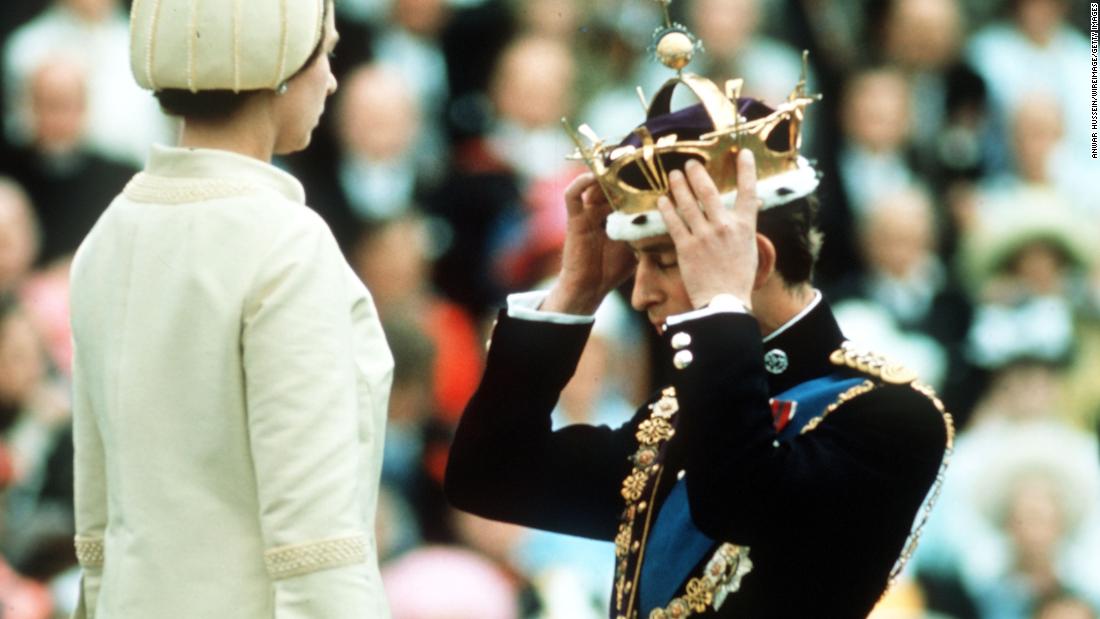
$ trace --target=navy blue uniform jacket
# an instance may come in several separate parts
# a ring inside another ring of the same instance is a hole
[[[552,432],[550,416],[562,388],[568,382],[587,339],[589,327],[518,320],[501,313],[493,336],[483,380],[463,415],[450,456],[445,485],[448,498],[457,507],[486,517],[558,532],[616,542],[617,571],[611,618],[700,617],[849,619],[866,616],[880,596],[938,474],[952,433],[949,416],[927,388],[881,373],[874,362],[859,369],[840,360],[843,337],[827,305],[823,302],[765,345],[754,317],[726,312],[681,323],[664,333],[669,362],[680,353],[670,390],[664,389],[621,428],[575,425]],[[795,419],[809,431],[779,436],[771,398],[815,381],[834,382],[840,390],[823,411],[795,411]]]

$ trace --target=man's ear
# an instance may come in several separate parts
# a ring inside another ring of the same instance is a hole
[[[774,245],[770,239],[759,233],[756,233],[756,240],[758,255],[758,264],[753,286],[753,291],[758,290],[763,287],[775,272],[776,264],[776,250]]]

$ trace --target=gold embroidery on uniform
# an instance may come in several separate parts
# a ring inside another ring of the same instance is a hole
[[[914,553],[931,512],[941,493],[943,480],[953,452],[955,431],[953,418],[931,386],[919,382],[915,373],[902,365],[891,362],[881,355],[859,349],[849,342],[844,342],[841,348],[834,351],[829,358],[834,365],[844,366],[862,371],[888,384],[907,385],[929,399],[942,417],[945,425],[946,439],[944,454],[931,489],[919,510],[913,526],[898,558],[891,569],[883,596],[892,588],[901,572]],[[824,417],[849,400],[874,389],[877,385],[868,379],[842,394],[823,414],[807,423],[803,433],[813,430],[822,421]]]
[[[649,477],[644,470],[635,468],[633,472],[624,480],[621,495],[629,502],[633,502],[638,500],[641,496]]]
[[[662,418],[669,418],[678,411],[678,401],[673,397],[663,397],[654,405],[653,414],[656,416]]]
[[[883,597],[892,588],[900,574],[914,553],[916,549],[930,514],[940,495],[945,474],[952,455],[954,446],[955,430],[953,418],[935,392],[931,386],[918,382],[912,382],[911,387],[931,400],[933,404],[940,413],[945,424],[946,436],[946,442],[944,454],[931,489],[922,505],[902,551],[891,570],[886,588],[883,593]]]
[[[674,435],[674,431],[667,419],[660,417],[651,417],[640,424],[636,433],[637,440],[643,445],[654,445],[660,442],[666,441]]]
[[[662,397],[652,405],[650,417],[640,424],[636,436],[640,444],[632,460],[634,467],[623,483],[622,493],[627,503],[615,542],[617,563],[616,568],[615,603],[618,619],[636,619],[638,611],[634,607],[636,600],[636,591],[653,514],[657,510],[645,508],[655,500],[660,481],[652,477],[659,474],[660,466],[655,463],[662,443],[676,434],[669,420],[679,409],[674,388],[670,387],[662,391]],[[719,608],[728,594],[738,591],[742,577],[752,569],[748,548],[725,543],[717,549],[708,562],[702,577],[692,579],[687,583],[684,596],[673,598],[666,607],[652,610],[649,619],[678,619],[705,611],[707,607]],[[635,538],[634,521],[639,512],[646,512],[644,526],[640,536]],[[629,556],[638,552],[633,576],[629,579],[626,570]],[[646,486],[653,481],[648,501],[638,502]]]
[[[804,434],[813,430],[830,414],[842,405],[858,396],[866,393],[876,388],[876,384],[870,380],[866,380],[861,383],[854,386],[839,395],[837,400],[828,406],[822,414],[808,421],[799,434]]]
[[[661,398],[650,406],[651,412],[650,417],[641,423],[636,433],[639,448],[631,459],[633,466],[631,473],[624,479],[621,492],[626,504],[615,540],[616,567],[615,596],[616,610],[620,612],[626,607],[622,616],[631,619],[638,614],[633,609],[642,560],[644,556],[644,542],[647,538],[654,510],[645,509],[655,501],[661,467],[656,463],[661,444],[675,434],[669,419],[678,409],[675,388],[669,387],[662,391]],[[634,519],[641,512],[645,512],[645,518],[640,537],[635,539]],[[630,557],[634,552],[638,554],[633,575],[628,579],[627,564]],[[639,502],[647,486],[652,480],[652,488],[648,500]]]
[[[889,384],[910,384],[918,378],[915,372],[898,363],[894,362],[882,355],[858,347],[849,341],[845,341],[840,348],[831,353],[830,362],[835,365],[848,367],[870,375]]]
[[[693,578],[688,583],[685,589],[684,599],[688,606],[696,613],[703,613],[713,600],[713,588],[708,588],[704,580],[699,578]]]
[[[739,590],[743,577],[750,572],[753,566],[749,554],[749,548],[728,543],[723,543],[708,562],[702,576],[690,579],[685,587],[685,594],[674,598],[663,608],[652,609],[647,619],[682,619],[692,615],[705,612],[708,608],[719,609],[728,595]]]

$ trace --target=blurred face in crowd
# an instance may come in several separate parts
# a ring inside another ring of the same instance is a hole
[[[543,38],[527,37],[506,48],[493,77],[492,98],[500,117],[528,129],[535,129],[559,125],[560,119],[569,112],[575,68],[570,50],[560,42]]]
[[[60,58],[54,58],[43,63],[30,76],[28,85],[32,135],[36,146],[41,151],[56,154],[68,153],[77,148],[84,134],[87,115],[86,74],[81,64]]]
[[[936,70],[946,66],[956,55],[962,39],[961,14],[957,0],[895,0],[885,26],[885,45],[888,56],[907,68],[921,70]]]
[[[405,217],[379,225],[380,228],[364,236],[353,251],[352,262],[354,268],[369,289],[381,311],[400,306],[415,300],[426,287],[430,265],[427,257],[428,233],[422,220],[414,217]]]
[[[708,54],[716,58],[728,59],[740,51],[751,39],[760,21],[759,0],[694,0],[691,5],[690,20],[694,30],[701,40]]]
[[[669,316],[690,311],[695,307],[684,285],[679,269],[676,251],[672,239],[668,234],[656,237],[651,237],[630,243],[638,261],[631,301],[633,308],[640,312],[644,312],[652,325],[659,330]]]
[[[1018,175],[1027,182],[1040,183],[1046,182],[1049,177],[1048,165],[1052,154],[1064,137],[1061,107],[1056,100],[1043,96],[1033,96],[1022,102],[1016,110],[1012,120],[1012,142]]]
[[[874,153],[893,153],[903,148],[910,135],[910,123],[909,88],[903,76],[895,71],[881,70],[859,74],[849,83],[843,104],[842,119],[844,131],[852,142]]]
[[[932,209],[927,197],[916,191],[910,191],[895,195],[885,196],[875,204],[866,217],[862,227],[862,238],[864,250],[872,269],[888,277],[904,280],[928,260],[934,248],[934,225]]]
[[[394,0],[392,14],[393,20],[398,24],[414,34],[428,38],[436,36],[442,28],[446,20],[447,14],[444,0]]]
[[[1018,0],[1015,13],[1016,22],[1024,35],[1039,45],[1045,45],[1051,41],[1064,21],[1069,8],[1066,0]]]
[[[996,409],[1000,417],[1017,420],[1049,418],[1057,408],[1060,394],[1057,373],[1048,366],[1035,363],[1021,363],[1002,368],[995,373],[988,397],[997,402]]]
[[[4,318],[0,319],[0,402],[11,404],[26,402],[45,376],[45,359],[40,343],[31,323],[21,312],[15,311]]]
[[[1065,254],[1056,246],[1048,242],[1038,241],[1026,245],[1018,250],[1011,263],[1011,276],[1032,295],[1057,295],[1063,293],[1068,273],[1069,263]]]
[[[564,40],[568,40],[576,30],[580,14],[578,0],[522,0],[518,5],[519,16],[530,33],[539,36],[544,36]]]
[[[339,138],[343,141],[346,151],[352,154],[373,161],[384,162],[402,159],[412,146],[420,125],[420,118],[417,102],[403,75],[395,70],[379,66],[367,66],[356,70],[345,80],[338,113]]]
[[[38,245],[33,214],[26,195],[9,181],[0,179],[0,293],[12,291],[29,271],[38,251]]]
[[[1036,615],[1034,619],[1096,619],[1097,615],[1093,611],[1089,604],[1084,600],[1073,598],[1064,598],[1044,605]]]
[[[1044,475],[1025,475],[1018,481],[1010,498],[1006,515],[1006,530],[1015,547],[1018,566],[1026,567],[1052,560],[1065,529],[1065,518],[1063,500],[1053,482]]]
[[[118,8],[118,0],[62,0],[62,3],[83,18],[89,21],[98,21],[105,18]]]
[[[304,149],[310,144],[312,132],[316,127],[324,110],[326,98],[336,92],[337,84],[330,67],[329,58],[339,38],[335,28],[334,12],[331,1],[326,11],[327,16],[322,37],[320,52],[313,61],[288,82],[288,90],[282,95],[273,95],[273,114],[277,120],[279,131],[275,147],[275,154],[286,154]]]

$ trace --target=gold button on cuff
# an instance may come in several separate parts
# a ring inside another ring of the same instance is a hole
[[[673,359],[673,363],[676,368],[682,370],[688,367],[693,362],[693,354],[688,350],[681,350],[674,355]]]
[[[685,332],[677,332],[671,339],[671,344],[674,350],[679,350],[683,349],[691,344],[692,340],[691,335]]]

